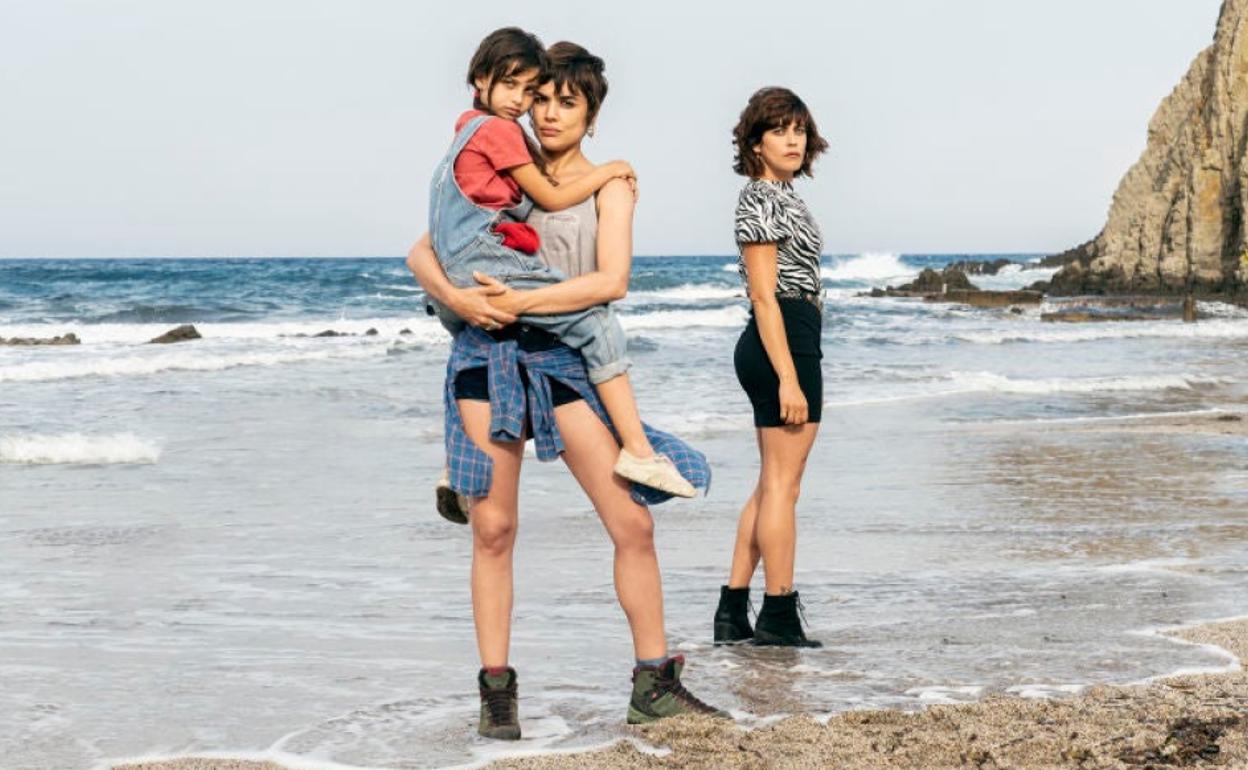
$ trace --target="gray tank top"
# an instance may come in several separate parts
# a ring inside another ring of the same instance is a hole
[[[596,270],[596,240],[598,223],[595,197],[591,197],[579,204],[558,212],[546,212],[534,206],[526,221],[539,233],[540,247],[537,255],[549,267],[562,271],[569,277],[575,277]]]

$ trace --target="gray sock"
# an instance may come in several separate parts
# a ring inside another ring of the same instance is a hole
[[[670,659],[669,655],[652,659],[636,659],[637,666],[641,667],[645,666],[654,667],[659,667]]]

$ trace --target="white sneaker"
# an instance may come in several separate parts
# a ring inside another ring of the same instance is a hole
[[[649,458],[639,458],[622,449],[614,467],[615,473],[626,479],[679,497],[690,498],[695,496],[695,488],[680,474],[672,460],[665,455],[657,453]]]
[[[468,498],[456,492],[450,487],[448,472],[444,470],[443,474],[437,483],[435,494],[437,512],[448,521],[458,524],[468,524]]]

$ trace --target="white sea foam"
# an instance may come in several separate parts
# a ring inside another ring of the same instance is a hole
[[[156,463],[161,453],[155,444],[129,433],[92,436],[72,433],[58,435],[24,434],[0,436],[0,464],[43,465],[64,464],[95,465]]]
[[[337,345],[314,349],[303,348],[271,352],[210,353],[201,350],[189,349],[151,355],[136,355],[116,357],[73,358],[30,362],[0,368],[0,382],[29,382],[62,380],[96,376],[140,376],[175,371],[219,371],[238,367],[269,366],[341,359],[363,359],[387,355],[387,346],[379,344],[345,346]]]
[[[276,764],[294,770],[388,770],[379,766],[353,765],[345,764],[273,750],[266,751],[232,751],[178,754],[151,754],[111,759],[94,766],[91,770],[111,770],[115,765],[154,763],[191,759],[204,759],[259,763],[264,762]]]
[[[1006,688],[1006,692],[1010,693],[1025,699],[1048,699],[1077,694],[1086,689],[1087,685],[1075,684],[1032,684],[1030,685],[1017,685]]]
[[[333,330],[341,333],[361,335],[369,329],[377,329],[380,337],[396,337],[404,329],[410,330],[412,335],[403,335],[403,339],[429,342],[450,339],[435,318],[424,316],[415,317],[307,320],[228,323],[194,323],[195,327],[205,339],[272,339],[295,336],[301,334],[311,336],[326,330]],[[77,335],[84,345],[103,343],[143,344],[178,324],[163,323],[85,324],[75,322],[54,324],[28,324],[0,326],[0,337],[49,337],[71,332]]]
[[[957,392],[992,392],[1024,394],[1082,393],[1179,389],[1190,389],[1203,384],[1219,384],[1221,379],[1184,374],[1107,377],[1015,379],[1002,375],[982,371],[978,372],[952,372],[949,377]]]
[[[625,304],[637,304],[659,302],[695,302],[709,300],[720,300],[744,297],[744,288],[702,284],[686,284],[684,285],[660,290],[630,292],[625,300]]]
[[[1225,339],[1248,338],[1248,321],[1240,319],[1213,319],[1192,324],[1185,324],[1178,321],[1159,321],[1105,322],[1083,325],[1020,325],[1016,328],[958,332],[948,338],[978,344],[997,344],[1021,342],[1054,343],[1068,343],[1115,339],[1146,338],[1201,339]]]
[[[872,253],[868,252],[861,255],[837,259],[831,267],[824,267],[821,272],[824,280],[833,281],[854,281],[869,282],[905,278],[916,274],[918,270],[904,264],[896,254],[888,253]]]
[[[732,306],[708,310],[680,310],[660,311],[636,315],[620,315],[621,324],[626,331],[668,329],[681,329],[693,327],[740,327],[747,321],[747,313],[744,307]]]
[[[926,686],[906,690],[904,694],[913,697],[917,697],[920,701],[930,704],[952,704],[963,703],[978,697],[985,689],[981,686]]]

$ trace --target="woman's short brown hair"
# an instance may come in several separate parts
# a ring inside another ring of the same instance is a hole
[[[592,126],[608,92],[608,83],[604,74],[605,68],[603,60],[579,45],[566,41],[554,43],[547,51],[549,68],[548,77],[553,83],[557,95],[566,84],[572,93],[580,95],[585,98],[587,105],[586,124]]]
[[[813,176],[812,163],[827,149],[828,144],[819,134],[813,117],[804,102],[791,90],[781,87],[766,87],[754,92],[742,113],[733,132],[733,142],[735,146],[734,169],[736,173],[754,178],[760,177],[764,170],[762,159],[752,149],[760,144],[765,133],[774,128],[787,126],[794,122],[806,130],[806,147],[802,165],[795,176]]]

